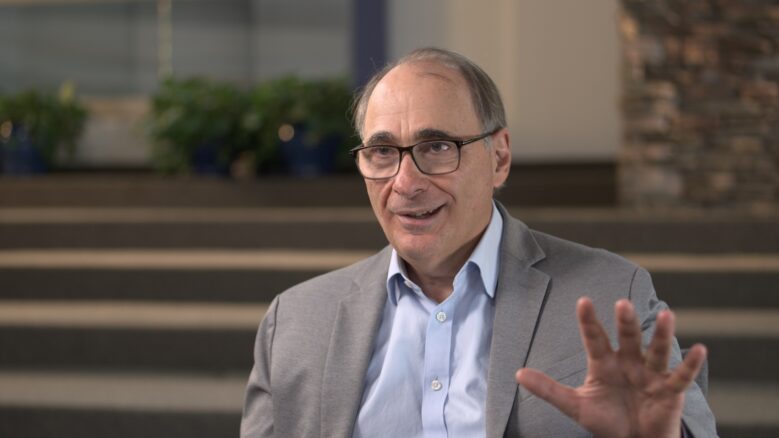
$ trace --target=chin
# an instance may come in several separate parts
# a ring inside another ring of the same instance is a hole
[[[393,246],[403,259],[412,259],[417,260],[434,256],[438,249],[437,241],[437,237],[433,236],[417,235],[406,235],[398,239],[396,239]]]

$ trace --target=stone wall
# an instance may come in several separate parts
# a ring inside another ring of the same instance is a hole
[[[639,207],[718,207],[756,211],[776,209],[779,201],[779,2],[768,0],[621,0],[619,28],[623,45],[623,57],[625,141],[619,156],[620,199],[624,205]]]

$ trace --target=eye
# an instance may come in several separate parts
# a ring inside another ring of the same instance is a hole
[[[451,143],[447,142],[432,142],[430,146],[430,150],[433,152],[446,152],[451,150],[453,146]]]
[[[395,149],[391,147],[385,146],[376,146],[371,148],[371,149],[376,156],[381,157],[391,156],[395,154]]]
[[[377,145],[366,148],[361,151],[365,158],[371,161],[379,161],[394,160],[397,155],[397,152],[395,148],[388,146]]]

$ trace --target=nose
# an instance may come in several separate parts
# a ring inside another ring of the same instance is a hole
[[[426,190],[429,181],[426,175],[422,173],[417,167],[410,152],[406,152],[401,155],[399,169],[397,174],[393,180],[393,191],[406,198],[412,198],[418,194]]]

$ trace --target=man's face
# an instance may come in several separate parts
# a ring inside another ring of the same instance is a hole
[[[459,170],[449,174],[431,176],[420,173],[409,154],[403,155],[399,172],[395,177],[385,180],[365,180],[372,207],[388,240],[412,269],[437,271],[459,269],[474,248],[491,217],[493,189],[501,185],[507,177],[510,158],[507,132],[503,130],[492,137],[491,148],[481,141],[462,147]],[[365,144],[391,144],[405,146],[443,136],[457,140],[481,135],[482,127],[473,107],[470,94],[462,77],[454,70],[432,63],[402,64],[388,73],[376,86],[368,102],[362,134]],[[440,272],[425,272],[427,276]]]

